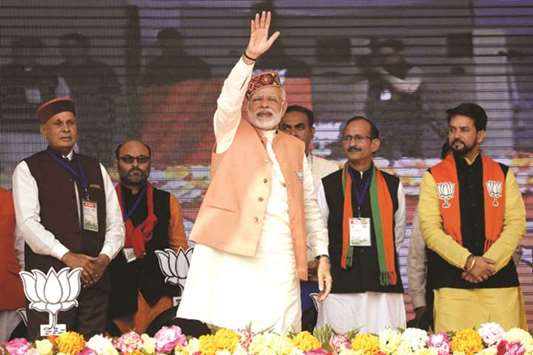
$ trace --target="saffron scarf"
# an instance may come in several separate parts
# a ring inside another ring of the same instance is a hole
[[[486,156],[481,156],[482,162],[484,211],[485,233],[485,238],[484,251],[487,251],[499,237],[503,228],[505,209],[505,176],[501,168],[497,162]],[[439,206],[443,222],[443,229],[449,235],[458,243],[462,245],[461,220],[459,188],[459,182],[454,154],[448,154],[445,159],[431,169],[431,173],[435,180],[439,199],[443,201]]]
[[[395,257],[393,223],[393,204],[388,187],[381,171],[372,166],[371,179],[369,191],[371,210],[371,217],[374,228],[380,275],[380,284],[383,286],[395,285],[397,282],[397,273],[395,267]],[[352,185],[351,175],[348,171],[348,162],[343,166],[342,177],[342,185],[344,197],[343,206],[342,250],[341,259],[341,268],[345,269],[352,266],[353,248],[350,244],[350,232],[349,221],[353,216],[352,199],[351,195]]]
[[[135,227],[131,218],[132,210],[126,212],[125,209],[121,183],[116,186],[118,198],[125,224],[126,232],[124,248],[133,248],[136,257],[141,257],[145,255],[145,243],[151,239],[153,230],[157,221],[157,217],[154,212],[153,186],[149,183],[147,183],[145,189],[139,193],[138,200],[142,199],[142,193],[146,193],[147,209],[147,217],[142,223]],[[132,206],[135,208],[139,206]]]

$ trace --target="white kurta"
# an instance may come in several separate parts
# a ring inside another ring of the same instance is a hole
[[[230,254],[202,245],[197,245],[194,251],[183,298],[177,313],[178,317],[199,319],[206,323],[233,329],[242,329],[251,324],[252,331],[260,331],[270,329],[279,333],[284,333],[289,330],[299,331],[301,314],[299,284],[296,274],[294,253],[289,223],[287,192],[281,170],[272,150],[271,138],[267,144],[267,153],[273,164],[272,189],[267,204],[262,231],[256,255],[252,257]]]
[[[177,318],[196,319],[212,325],[234,329],[242,329],[248,326],[255,332],[270,330],[282,334],[292,330],[299,331],[301,326],[301,312],[299,282],[296,273],[295,259],[288,212],[288,197],[284,179],[280,166],[272,147],[272,142],[276,131],[263,132],[267,138],[266,151],[272,163],[272,178],[271,193],[268,199],[260,238],[256,254],[252,257],[232,254],[203,245],[197,244],[194,251],[183,296],[177,312]],[[240,119],[240,111],[252,69],[241,60],[234,68],[226,80],[221,94],[218,100],[218,106],[214,119],[214,125],[217,142],[216,152],[221,153],[227,150],[233,141]],[[327,231],[322,221],[314,190],[312,173],[304,156],[303,173],[305,222],[309,246],[315,255],[327,255]],[[215,225],[212,233],[217,233]]]

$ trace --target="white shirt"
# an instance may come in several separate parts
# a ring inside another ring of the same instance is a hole
[[[13,174],[13,195],[17,226],[17,234],[20,234],[35,253],[54,257],[60,260],[69,250],[48,230],[41,224],[39,196],[37,182],[32,175],[26,162],[22,161],[16,167]],[[104,167],[100,164],[101,173],[103,178],[106,201],[106,230],[104,244],[99,254],[105,254],[112,260],[124,245],[125,230],[121,212],[116,193],[111,179]],[[78,218],[80,218],[78,188],[74,182],[78,208]],[[73,153],[72,150],[65,158],[72,159]]]

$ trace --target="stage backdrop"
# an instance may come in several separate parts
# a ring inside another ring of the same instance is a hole
[[[13,167],[19,160],[43,147],[33,112],[40,102],[54,96],[69,95],[77,100],[80,131],[79,151],[102,159],[116,178],[113,160],[114,146],[125,138],[140,137],[153,147],[152,181],[158,186],[175,194],[184,207],[187,231],[191,228],[209,181],[209,159],[214,140],[211,120],[223,79],[242,52],[247,42],[249,17],[257,10],[270,9],[274,12],[273,30],[281,30],[281,37],[269,53],[258,62],[258,69],[279,69],[287,87],[289,104],[299,103],[313,109],[316,115],[315,153],[334,160],[343,160],[338,139],[339,128],[345,120],[356,114],[366,114],[377,123],[383,135],[383,146],[376,164],[399,175],[407,189],[408,219],[410,224],[417,201],[420,178],[427,168],[436,163],[446,133],[445,110],[465,101],[478,102],[488,111],[489,123],[484,151],[511,167],[516,175],[527,206],[528,229],[523,242],[519,270],[529,323],[533,328],[533,41],[533,0],[457,0],[341,0],[279,1],[93,0],[77,1],[55,0],[1,0],[0,9],[0,184],[10,187]],[[410,227],[401,251],[402,276],[406,285],[406,260]],[[387,85],[387,79],[378,67],[402,80],[395,85]],[[409,294],[406,290],[406,301],[411,312]]]

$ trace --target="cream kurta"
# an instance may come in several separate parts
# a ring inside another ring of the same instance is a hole
[[[267,139],[266,152],[272,163],[272,176],[271,193],[267,200],[267,205],[256,255],[251,257],[227,253],[204,245],[197,244],[192,259],[182,300],[177,313],[178,317],[198,320],[221,327],[240,329],[250,326],[255,332],[269,329],[281,334],[291,330],[300,331],[301,314],[299,282],[297,277],[292,237],[290,231],[287,190],[281,168],[272,148],[275,131],[264,132]],[[225,108],[241,106],[252,68],[244,64],[241,59],[227,79],[218,102],[218,107],[214,120],[217,143],[216,153],[222,153],[227,150],[233,141],[240,121],[240,115],[228,115],[223,112]],[[309,243],[315,255],[327,254],[327,232],[321,218],[313,186],[313,178],[307,162],[304,157],[303,168],[305,223]],[[213,233],[217,232],[213,225]]]

